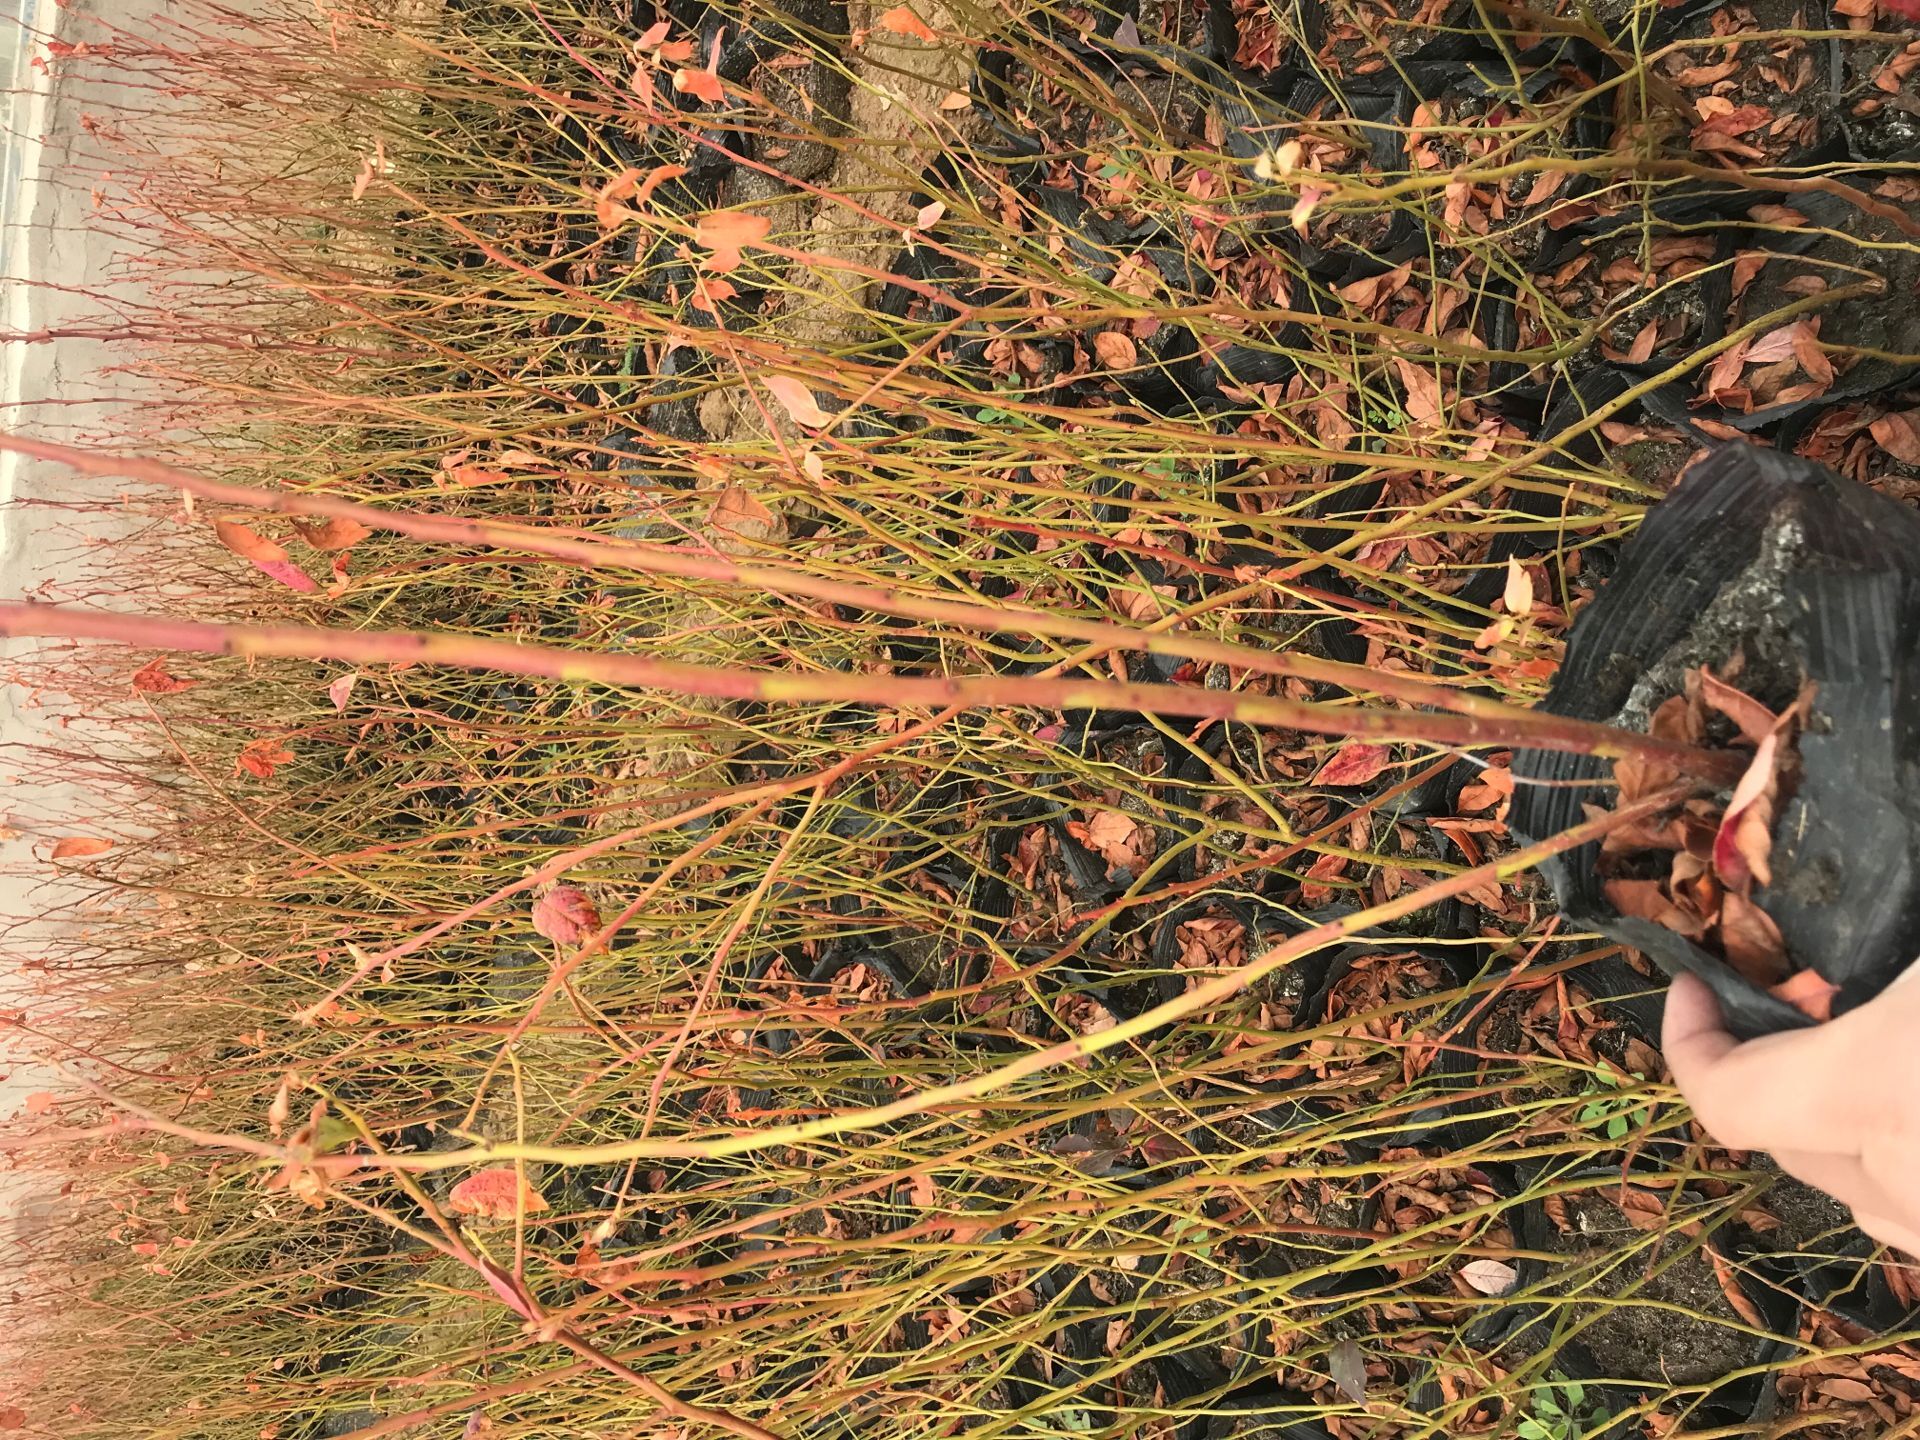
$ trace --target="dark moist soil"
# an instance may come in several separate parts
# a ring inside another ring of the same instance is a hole
[[[1632,1293],[1632,1302],[1607,1309],[1579,1333],[1578,1341],[1608,1377],[1678,1385],[1708,1384],[1755,1361],[1755,1341],[1732,1327],[1743,1323],[1720,1287],[1709,1261],[1700,1253],[1674,1253],[1691,1241],[1678,1233],[1668,1238],[1664,1252],[1643,1243],[1647,1238],[1615,1204],[1593,1193],[1566,1196],[1567,1234],[1549,1226],[1547,1247],[1599,1272],[1583,1271],[1556,1291],[1573,1301],[1570,1319],[1584,1320],[1595,1311],[1579,1302],[1585,1297],[1610,1300]],[[1508,1346],[1522,1358],[1539,1352],[1552,1337],[1552,1317],[1529,1327]],[[1619,1259],[1621,1252],[1638,1246],[1634,1254]],[[1649,1279],[1649,1267],[1665,1267]]]
[[[1784,579],[1795,567],[1805,539],[1793,518],[1785,516],[1770,529],[1753,564],[1719,594],[1682,639],[1644,673],[1610,723],[1645,734],[1653,714],[1663,702],[1684,690],[1686,672],[1707,665],[1720,674],[1735,655],[1743,656],[1744,665],[1734,684],[1778,713],[1796,701],[1805,675],[1785,618]]]
[[[1758,1237],[1758,1247],[1765,1251],[1783,1255],[1823,1255],[1836,1253],[1850,1236],[1858,1237],[1850,1210],[1832,1197],[1778,1170],[1769,1157],[1755,1156],[1754,1169],[1778,1175],[1757,1205],[1781,1223]]]

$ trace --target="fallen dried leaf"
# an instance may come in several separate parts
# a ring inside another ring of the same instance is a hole
[[[448,1194],[446,1207],[450,1213],[492,1219],[513,1219],[520,1213],[532,1214],[548,1210],[548,1204],[536,1189],[522,1179],[516,1167],[509,1164],[482,1169],[456,1184]]]
[[[1514,1290],[1519,1278],[1517,1270],[1506,1263],[1490,1259],[1476,1259],[1463,1265],[1459,1274],[1467,1284],[1480,1293],[1491,1296],[1503,1296]]]
[[[1782,935],[1772,918],[1757,905],[1737,891],[1729,890],[1722,897],[1720,916],[1721,949],[1729,965],[1756,985],[1769,986],[1781,982],[1787,972],[1788,960]]]
[[[823,428],[834,423],[837,417],[823,410],[805,384],[790,376],[769,376],[762,381],[795,422],[808,428]]]
[[[1094,351],[1104,367],[1110,370],[1129,370],[1137,364],[1137,348],[1131,338],[1123,333],[1113,330],[1105,330],[1094,334],[1092,341]]]
[[[51,859],[84,858],[105,853],[114,848],[115,842],[95,837],[66,837],[57,842],[51,852]]]
[[[1769,988],[1771,994],[1800,1010],[1816,1021],[1825,1022],[1832,1019],[1832,1001],[1840,993],[1838,988],[1815,970],[1809,968],[1795,973]]]
[[[136,672],[131,679],[132,687],[136,692],[161,694],[176,693],[194,688],[198,682],[176,678],[167,670],[165,658],[156,658]]]
[[[1518,616],[1530,613],[1534,603],[1534,590],[1530,574],[1516,557],[1508,557],[1508,569],[1503,594],[1504,605],[1508,614]]]
[[[930,44],[938,41],[938,34],[914,13],[910,6],[900,5],[888,10],[880,15],[874,23],[877,29],[918,39]]]
[[[1908,464],[1920,465],[1920,411],[1911,410],[1882,416],[1871,423],[1869,433],[1882,450],[1894,458]]]
[[[1341,747],[1323,766],[1314,778],[1314,783],[1331,786],[1354,786],[1367,783],[1375,778],[1385,769],[1391,758],[1390,747],[1364,742],[1352,742]]]
[[[1734,791],[1713,842],[1713,864],[1715,872],[1730,889],[1746,896],[1755,884],[1769,884],[1774,801],[1778,780],[1778,734],[1770,730],[1759,742],[1753,758]]]
[[[1342,1395],[1355,1404],[1365,1404],[1367,1395],[1367,1377],[1364,1357],[1357,1342],[1349,1337],[1338,1341],[1328,1353],[1329,1377]]]
[[[743,248],[763,240],[771,230],[772,222],[768,216],[739,210],[722,210],[702,214],[695,225],[695,241],[713,252],[703,264],[703,268],[718,273],[724,273],[739,267]]]
[[[1651,920],[1688,938],[1698,940],[1704,937],[1713,917],[1697,915],[1681,908],[1666,894],[1663,884],[1656,880],[1611,879],[1604,882],[1603,891],[1608,901],[1622,916]]]
[[[1732,721],[1746,739],[1759,746],[1775,731],[1779,717],[1762,703],[1703,668],[1697,672],[1703,701]]]
[[[371,528],[359,522],[347,518],[335,517],[320,525],[296,519],[292,522],[295,529],[308,544],[316,549],[327,552],[346,550],[373,534]]]
[[[559,945],[573,946],[600,928],[601,919],[591,899],[578,887],[560,884],[536,901],[532,911],[532,922],[537,933]]]

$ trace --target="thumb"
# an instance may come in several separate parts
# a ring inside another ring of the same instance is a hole
[[[1690,1076],[1698,1077],[1733,1050],[1739,1042],[1726,1030],[1720,1006],[1710,987],[1692,973],[1681,973],[1672,980],[1667,996],[1664,1015],[1662,1047],[1677,1082],[1684,1091],[1688,1086]]]

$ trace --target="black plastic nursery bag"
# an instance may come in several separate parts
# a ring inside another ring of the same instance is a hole
[[[1618,573],[1572,627],[1566,658],[1543,708],[1555,714],[1645,730],[1651,709],[1681,688],[1683,670],[1744,655],[1743,687],[1784,704],[1809,680],[1816,688],[1800,747],[1803,776],[1773,827],[1772,882],[1752,895],[1779,927],[1794,969],[1812,968],[1838,987],[1835,1014],[1873,998],[1920,954],[1920,540],[1920,514],[1816,463],[1736,442],[1722,446],[1688,472],[1627,545]],[[1652,921],[1622,916],[1603,896],[1595,843],[1542,866],[1567,917],[1645,952],[1670,973],[1692,970],[1715,989],[1733,1033],[1748,1037],[1813,1023],[1687,938]],[[1523,750],[1514,757],[1513,829],[1532,840],[1580,823],[1589,804],[1612,808],[1611,762],[1586,756]],[[1602,782],[1542,787],[1527,780]]]

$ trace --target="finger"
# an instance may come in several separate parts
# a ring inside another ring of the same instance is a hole
[[[1858,1156],[1796,1151],[1775,1151],[1772,1158],[1791,1176],[1826,1193],[1859,1214],[1868,1213],[1884,1217],[1902,1214],[1912,1202],[1904,1202],[1891,1195],[1866,1169]]]
[[[1666,1057],[1678,1085],[1709,1132],[1722,1144],[1733,1148],[1857,1154],[1862,1120],[1862,1062],[1873,1058],[1863,1010],[1822,1025],[1741,1042],[1725,1031],[1717,1003],[1703,982],[1683,974],[1671,987],[1663,1039]]]
[[[1920,1257],[1920,1232],[1897,1221],[1889,1221],[1880,1215],[1856,1209],[1854,1213],[1856,1222],[1862,1230],[1879,1243],[1893,1247],[1912,1257]]]
[[[1729,1053],[1739,1043],[1726,1031],[1719,1003],[1709,986],[1689,972],[1676,975],[1669,988],[1664,1011],[1662,1045],[1670,1066],[1678,1078],[1682,1064],[1692,1073],[1699,1073]]]

